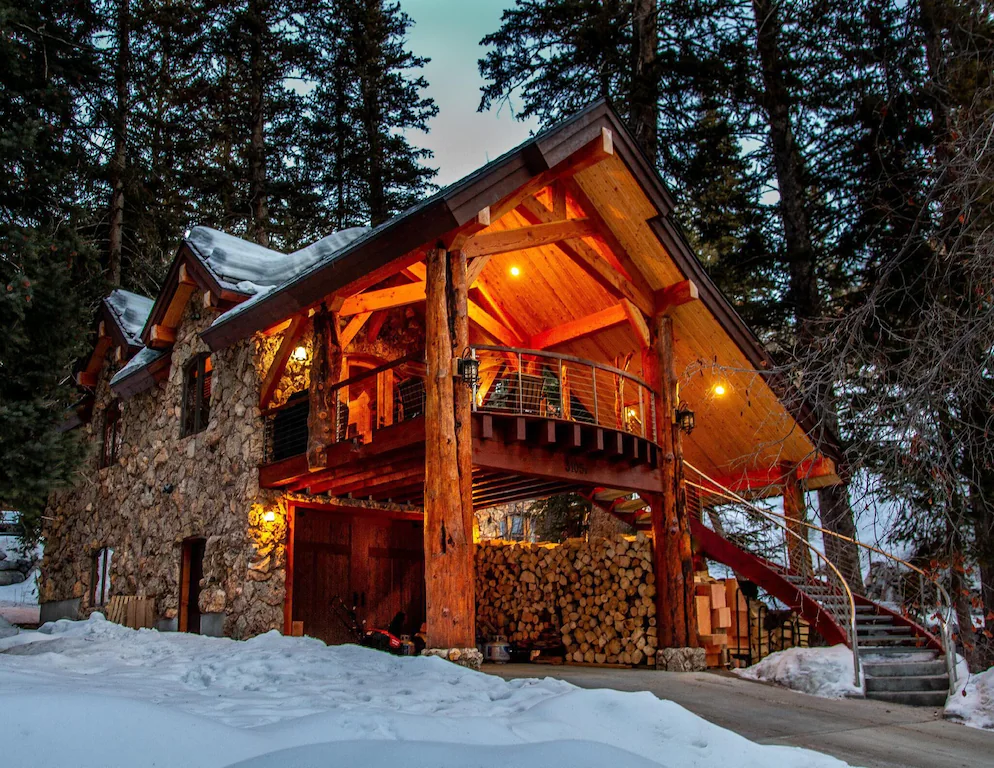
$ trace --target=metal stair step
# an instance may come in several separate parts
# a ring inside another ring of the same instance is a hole
[[[865,698],[914,706],[941,707],[945,705],[947,695],[945,691],[877,691],[871,692],[867,691]]]
[[[863,666],[864,673],[867,678],[902,677],[937,676],[946,674],[946,668],[945,661],[940,659],[912,661],[894,661],[878,662],[864,661]]]
[[[894,635],[879,633],[861,633],[857,632],[857,637],[861,644],[873,645],[875,643],[890,645],[909,645],[913,647],[926,642],[923,638],[918,638],[912,635]]]
[[[938,691],[947,692],[949,687],[949,679],[947,674],[915,676],[889,676],[877,677],[867,674],[865,678],[866,692],[909,692]]]
[[[906,654],[907,655],[915,655],[927,653],[932,654],[933,659],[937,652],[924,646],[920,647],[901,645],[865,645],[860,642],[858,646],[861,654],[865,654],[870,656],[874,655],[889,656]]]
[[[912,628],[908,626],[881,623],[869,624],[861,624],[858,616],[856,628],[858,633],[878,633],[892,635],[908,635],[912,633]]]

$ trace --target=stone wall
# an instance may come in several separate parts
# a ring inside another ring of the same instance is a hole
[[[568,660],[577,662],[637,664],[654,663],[657,647],[651,539],[644,534],[633,536],[616,535],[610,538],[571,539],[559,545],[488,541],[480,542],[476,555],[478,632],[489,635],[501,634],[523,648],[552,641],[562,641]]]
[[[257,468],[263,456],[263,428],[258,406],[260,380],[278,346],[279,337],[247,339],[213,355],[210,420],[203,432],[180,438],[180,421],[184,366],[194,355],[209,351],[198,335],[217,315],[200,306],[199,294],[194,294],[178,330],[168,379],[122,403],[122,444],[116,465],[97,469],[104,409],[115,399],[108,386],[116,366],[106,362],[99,378],[92,421],[82,428],[94,446],[94,457],[81,469],[75,487],[52,495],[47,512],[40,598],[43,602],[81,598],[80,614],[92,612],[90,596],[91,560],[100,547],[112,547],[111,594],[154,596],[159,619],[170,620],[178,616],[182,540],[195,536],[207,539],[199,609],[204,613],[226,613],[225,633],[240,638],[281,627],[285,584],[286,514],[279,495],[259,489]],[[301,385],[301,371],[291,370],[280,385],[286,392]],[[270,510],[275,513],[272,522],[265,519]]]

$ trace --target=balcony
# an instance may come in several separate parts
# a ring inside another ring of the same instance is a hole
[[[473,390],[474,499],[478,506],[601,485],[657,488],[658,451],[654,441],[657,417],[652,391],[643,381],[621,369],[566,355],[505,347],[476,345],[468,351],[479,363],[479,376]],[[265,412],[265,462],[259,471],[262,486],[420,504],[424,477],[425,364],[417,358],[404,358],[345,379],[330,389],[332,440],[326,466],[314,469],[307,466],[309,403],[307,393],[295,394],[286,405]]]

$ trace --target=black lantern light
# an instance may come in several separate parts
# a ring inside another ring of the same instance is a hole
[[[681,401],[675,412],[675,422],[682,431],[688,435],[690,435],[695,427],[695,413],[687,406],[686,402]]]
[[[473,389],[477,386],[479,379],[480,362],[475,358],[472,350],[466,348],[463,353],[462,357],[458,358],[457,369],[457,373],[469,389]]]

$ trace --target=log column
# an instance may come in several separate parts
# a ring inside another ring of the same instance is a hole
[[[802,523],[807,520],[805,496],[801,483],[797,476],[796,468],[791,466],[783,468],[784,476],[783,495],[784,513],[788,530],[800,537],[804,542],[808,542],[808,528]],[[787,550],[789,566],[792,571],[800,575],[811,575],[813,571],[811,550],[794,536],[786,534],[787,542]]]
[[[327,448],[335,442],[337,427],[337,411],[332,387],[341,380],[343,357],[339,338],[337,313],[330,313],[323,304],[313,317],[312,361],[310,373],[307,456],[308,468],[311,472],[327,467]]]
[[[454,409],[460,492],[465,528],[474,544],[478,539],[478,526],[474,512],[472,494],[472,405],[473,391],[459,380],[454,383]],[[454,251],[449,254],[449,279],[446,293],[452,342],[452,353],[455,358],[461,357],[469,346],[468,291],[467,260],[462,251]]]
[[[694,594],[692,554],[682,468],[682,435],[673,420],[676,405],[677,376],[674,354],[673,320],[667,315],[656,315],[650,325],[650,346],[643,351],[643,374],[654,392],[656,427],[655,438],[661,449],[662,489],[648,498],[654,543],[653,555],[656,584],[656,620],[660,647],[698,647]]]
[[[447,292],[449,264],[448,254],[443,249],[433,249],[426,256],[426,413],[425,518],[424,531],[427,631],[428,649],[475,649],[475,601],[472,528],[464,511],[456,428],[454,385],[452,371],[453,349]]]

